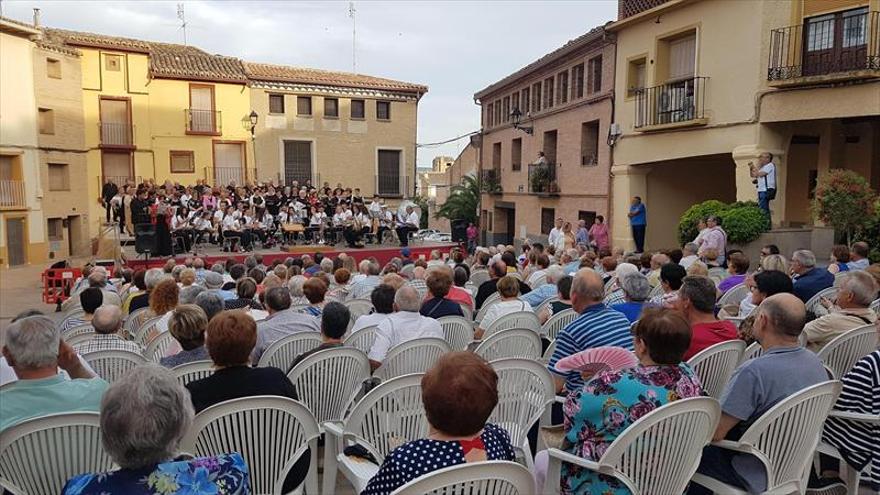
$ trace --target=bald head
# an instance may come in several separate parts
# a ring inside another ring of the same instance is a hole
[[[573,278],[571,289],[572,307],[579,313],[585,308],[593,304],[601,302],[604,298],[604,284],[600,275],[590,268],[582,268],[576,272]]]
[[[410,285],[405,285],[396,291],[394,299],[394,305],[397,311],[412,312],[418,312],[420,308],[420,300],[418,291]]]
[[[106,305],[99,308],[95,311],[93,319],[91,323],[97,333],[104,334],[112,334],[117,332],[120,328],[122,315],[119,307],[114,305]]]
[[[496,260],[491,265],[491,276],[494,278],[501,278],[507,274],[507,265],[504,261]]]
[[[806,322],[806,309],[804,303],[791,293],[779,293],[765,299],[759,306],[760,313],[766,317],[766,325],[765,330],[780,337],[797,338],[801,333]]]

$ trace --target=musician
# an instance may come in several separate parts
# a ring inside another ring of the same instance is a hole
[[[218,203],[219,192],[205,189],[205,193],[201,196],[201,206],[206,210],[217,210],[219,206]]]
[[[382,209],[384,206],[381,201],[378,195],[374,195],[372,200],[368,208],[371,215],[375,217],[381,216]]]
[[[315,235],[317,232],[322,239],[318,242],[322,244],[324,243],[323,239],[325,224],[327,220],[327,216],[320,205],[314,209],[309,221],[309,226],[307,230],[307,235],[311,242],[316,242],[316,237]]]
[[[359,188],[355,188],[352,195],[351,200],[352,204],[358,204],[363,205],[364,203],[364,199]]]
[[[364,231],[364,227],[369,225],[369,218],[360,210],[360,206],[355,204],[353,209],[346,212],[348,215],[345,224],[343,234],[347,243],[349,248],[354,248],[363,247],[361,240]]]
[[[184,251],[189,252],[193,243],[194,231],[191,221],[192,219],[192,215],[186,206],[177,207],[176,213],[172,216],[171,223],[171,227],[172,237],[181,237],[184,242]]]
[[[257,209],[256,217],[254,221],[258,235],[260,236],[261,244],[265,247],[271,247],[274,245],[273,241],[274,239],[275,225],[273,216],[270,214],[266,208]]]
[[[201,210],[194,217],[193,223],[194,239],[194,244],[200,244],[205,235],[208,235],[210,240],[211,233],[215,230],[211,221],[213,213],[210,211]]]
[[[268,189],[268,192],[264,199],[265,199],[267,212],[274,217],[277,217],[279,213],[280,207],[282,205],[281,198],[281,191],[274,188],[271,185]]]
[[[156,229],[156,254],[160,256],[170,256],[172,252],[171,245],[170,223],[172,214],[172,209],[165,195],[164,191],[160,190],[158,197],[154,203],[150,206],[150,211],[151,217]]]
[[[239,212],[233,210],[232,206],[227,206],[221,218],[220,229],[221,240],[228,238],[232,239],[231,250],[234,251],[237,249],[243,251],[240,246],[244,241],[245,232],[243,230],[241,224],[234,214]],[[228,250],[225,246],[224,251]]]
[[[394,224],[394,216],[390,210],[383,204],[380,208],[380,212],[378,217],[379,223],[376,235],[378,245],[383,243],[384,232],[393,230]]]
[[[419,215],[414,210],[412,206],[407,206],[405,210],[405,214],[402,212],[398,214],[397,225],[396,229],[401,247],[408,246],[408,234],[418,230],[419,222]]]

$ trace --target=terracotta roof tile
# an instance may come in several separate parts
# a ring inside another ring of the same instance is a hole
[[[179,53],[159,49],[152,52],[150,58],[150,71],[153,76],[159,78],[191,79],[211,81],[225,81],[246,84],[247,79],[242,62],[236,58],[204,54]]]
[[[245,70],[250,78],[254,80],[311,84],[352,87],[383,90],[412,91],[423,93],[428,91],[427,86],[372,76],[367,75],[307,68],[247,62],[244,63]]]

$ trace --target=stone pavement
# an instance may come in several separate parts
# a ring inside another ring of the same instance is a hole
[[[42,303],[41,274],[47,265],[32,265],[0,270],[0,335],[9,324],[11,319],[17,314],[27,309],[38,309],[60,322],[60,313],[55,314],[55,305]]]

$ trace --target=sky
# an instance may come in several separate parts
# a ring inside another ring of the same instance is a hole
[[[473,94],[587,31],[616,18],[616,0],[548,1],[419,2],[402,0],[394,2],[356,1],[356,72],[428,85],[429,90],[419,104],[417,143],[436,143],[479,130],[481,109],[473,101]],[[42,25],[156,41],[183,43],[183,33],[177,15],[177,3],[183,3],[187,25],[187,42],[206,51],[254,61],[352,72],[352,22],[347,1],[298,2],[288,1],[49,1],[1,0],[2,15],[30,23],[34,6],[40,8]],[[428,168],[434,155],[456,156],[467,143],[467,138],[445,145],[418,148],[418,166]]]

